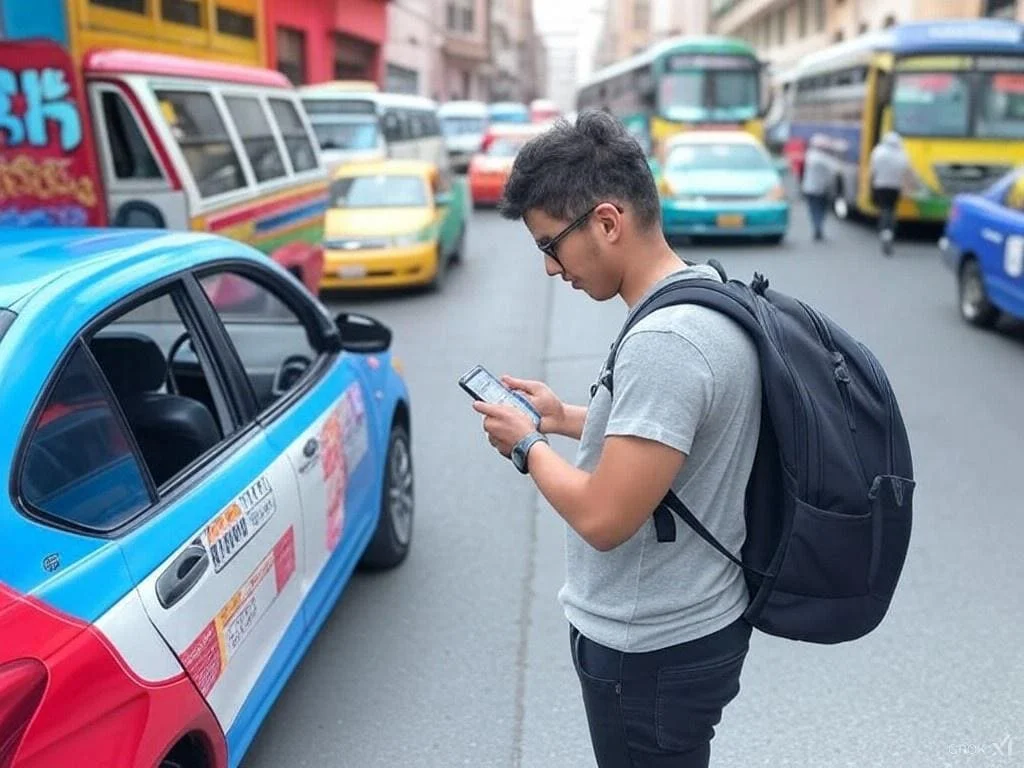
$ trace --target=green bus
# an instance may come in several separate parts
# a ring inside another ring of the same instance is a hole
[[[765,67],[752,47],[739,39],[714,36],[682,36],[663,41],[634,56],[600,70],[580,86],[577,93],[577,110],[604,109],[619,118],[640,142],[649,156],[660,161],[663,144],[668,137],[685,130],[727,128],[745,130],[762,140],[766,98]]]

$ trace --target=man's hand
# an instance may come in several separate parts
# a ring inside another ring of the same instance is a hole
[[[522,394],[533,406],[541,416],[539,431],[546,434],[553,433],[561,433],[561,428],[565,420],[565,406],[555,393],[543,382],[516,378],[506,375],[502,375],[501,380],[505,386]]]
[[[507,459],[510,455],[513,447],[521,440],[535,430],[534,422],[528,415],[518,408],[507,405],[500,405],[477,401],[473,403],[474,410],[483,415],[483,427],[488,436],[490,443]]]

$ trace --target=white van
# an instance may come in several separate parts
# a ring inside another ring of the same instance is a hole
[[[421,160],[434,163],[446,173],[449,165],[438,118],[436,102],[423,97],[349,89],[342,84],[326,83],[300,88],[300,96],[319,142],[324,163],[332,173],[343,163],[397,158]]]
[[[484,102],[474,101],[452,101],[441,105],[438,111],[449,159],[453,169],[461,172],[466,170],[473,155],[479,151],[489,123],[489,115],[487,106]]]

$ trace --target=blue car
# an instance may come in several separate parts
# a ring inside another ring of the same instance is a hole
[[[789,206],[781,175],[763,145],[751,135],[741,131],[695,131],[679,134],[668,141],[659,180],[663,229],[667,237],[698,236],[744,236],[764,238],[777,243],[784,239],[789,223]]]
[[[345,314],[332,318],[295,278],[251,247],[215,236],[135,230],[0,231],[0,409],[0,460],[9,492],[0,502],[0,702],[0,763],[17,768],[83,764],[128,768],[237,766],[277,695],[337,600],[357,564],[386,569],[401,563],[409,550],[414,507],[409,394],[390,351],[391,331],[366,316]]]
[[[957,195],[952,202],[944,236],[940,242],[944,260],[957,276],[959,308],[964,321],[979,327],[991,327],[1003,313],[1024,320],[1024,168],[1010,172],[982,193]]]

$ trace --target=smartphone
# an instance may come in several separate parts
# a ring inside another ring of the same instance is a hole
[[[536,427],[540,425],[541,416],[525,397],[509,389],[483,366],[476,365],[459,379],[459,385],[464,390],[475,400],[496,404],[508,404],[520,409],[532,418]]]

